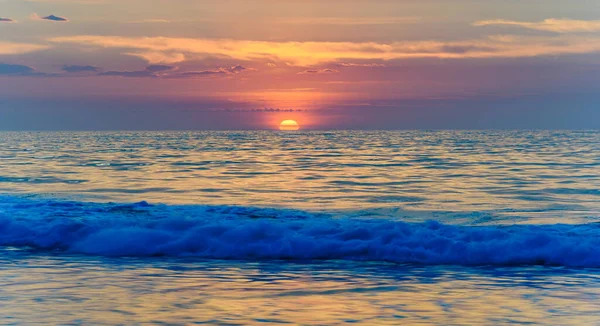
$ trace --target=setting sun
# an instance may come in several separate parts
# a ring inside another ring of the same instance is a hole
[[[285,120],[281,122],[279,126],[279,129],[283,131],[295,131],[299,130],[299,126],[297,122],[293,120]]]

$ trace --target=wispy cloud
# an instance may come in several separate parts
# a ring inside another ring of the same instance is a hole
[[[204,77],[219,76],[223,76],[233,74],[238,74],[245,71],[250,70],[245,67],[240,65],[236,65],[228,68],[219,68],[212,70],[192,71],[184,72],[176,74],[165,76],[171,78],[185,78]]]
[[[124,77],[133,77],[137,78],[146,77],[158,77],[157,75],[149,71],[145,70],[140,70],[142,71],[109,71],[98,74],[100,76]]]
[[[170,78],[185,78],[204,77],[209,77],[214,76],[225,75],[228,73],[222,70],[204,70],[202,71],[193,71],[185,72],[174,75],[168,76]]]
[[[375,63],[337,63],[336,65],[340,67],[370,67],[368,68],[377,67],[386,67],[386,65],[385,64]]]
[[[98,76],[126,77],[141,78],[189,78],[202,77],[221,76],[237,74],[250,69],[240,65],[238,65],[226,68],[218,68],[210,70],[190,71],[179,72],[177,67],[165,65],[150,65],[143,70],[133,71],[110,71],[99,73]]]
[[[187,56],[181,52],[166,50],[168,51],[160,51],[146,50],[142,48],[134,52],[128,52],[124,53],[124,54],[141,58],[149,63],[156,64],[173,64],[185,61]]]
[[[12,55],[23,54],[43,50],[49,48],[49,46],[45,45],[34,44],[20,43],[4,42],[0,41],[0,55]]]
[[[245,67],[240,65],[236,65],[229,68],[221,68],[224,69],[230,73],[236,74],[247,70],[249,69]]]
[[[153,78],[160,77],[164,72],[173,70],[174,67],[163,65],[150,65],[143,70],[135,71],[110,71],[99,73],[98,76],[102,76],[125,77],[132,77],[136,78],[149,77]]]
[[[117,70],[103,72],[99,72],[100,68],[88,65],[66,65],[61,67],[62,73],[50,73],[40,72],[32,67],[24,65],[0,63],[0,76],[31,77],[67,77],[84,76],[146,78],[191,78],[210,77],[234,75],[247,71],[254,70],[240,65],[231,66],[226,68],[222,67],[210,70],[192,71],[186,71],[180,72],[178,67],[163,65],[151,65],[142,70],[121,71]]]
[[[99,68],[93,66],[87,65],[82,65],[84,66],[78,65],[65,65],[60,69],[68,73],[72,73],[91,72],[98,72]]]
[[[339,72],[339,71],[332,69],[322,69],[314,70],[310,69],[312,70],[306,70],[296,73],[299,74],[307,74],[311,75],[322,74],[330,74]]]
[[[151,63],[163,62],[174,63],[188,58],[197,59],[212,57],[233,59],[242,61],[261,60],[277,60],[299,66],[313,66],[323,63],[351,60],[361,61],[376,60],[388,60],[414,58],[445,58],[450,59],[483,58],[528,57],[551,55],[592,53],[600,51],[600,38],[593,38],[574,35],[564,35],[548,37],[538,36],[493,36],[481,39],[458,41],[414,41],[387,43],[365,42],[274,42],[224,39],[205,39],[149,37],[87,36],[59,36],[48,40],[53,43],[62,43],[79,44],[86,47],[93,46],[100,48],[113,48],[122,49],[123,54],[139,56]]]
[[[525,22],[506,20],[492,20],[478,21],[472,24],[475,26],[490,26],[495,25],[516,26],[529,29],[559,33],[591,32],[596,32],[600,31],[600,20],[583,20],[561,19],[554,19],[550,18],[539,22]]]
[[[157,73],[175,70],[177,68],[172,66],[166,65],[151,65],[145,68],[146,71],[151,71],[149,72]]]

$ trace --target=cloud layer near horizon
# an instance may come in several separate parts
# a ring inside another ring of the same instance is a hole
[[[391,60],[417,58],[463,59],[474,58],[503,58],[569,54],[580,54],[600,52],[600,37],[594,38],[575,36],[558,36],[554,37],[532,36],[495,35],[480,39],[461,41],[414,41],[387,43],[365,42],[276,42],[224,39],[202,39],[159,37],[130,37],[86,35],[49,38],[49,42],[57,44],[75,44],[89,48],[110,48],[119,49],[125,54],[140,57],[151,63],[174,63],[186,60],[198,60],[212,56],[242,60],[278,60],[301,66],[307,66],[347,59],[366,60]]]

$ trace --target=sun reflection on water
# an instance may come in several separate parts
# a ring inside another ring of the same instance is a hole
[[[600,321],[596,302],[600,299],[600,279],[597,274],[576,270],[530,267],[501,268],[425,267],[405,265],[353,263],[349,262],[305,263],[264,262],[260,263],[240,262],[144,259],[115,259],[72,257],[45,257],[20,253],[18,258],[4,251],[1,257],[4,268],[0,270],[0,303],[2,310],[1,322],[22,323],[67,324],[168,323],[253,324],[264,322],[312,325],[318,324],[337,325],[352,323],[368,325],[429,324],[503,324],[541,322],[556,325],[591,325]]]
[[[78,200],[129,202],[145,200],[150,202],[202,204],[229,204],[293,208],[311,210],[370,210],[372,214],[394,215],[412,211],[486,212],[518,222],[576,222],[597,214],[600,210],[597,191],[600,187],[597,154],[600,149],[600,132],[401,132],[357,131],[284,133],[263,131],[259,132],[141,132],[117,133],[1,133],[0,192],[50,194],[62,197],[76,196]]]

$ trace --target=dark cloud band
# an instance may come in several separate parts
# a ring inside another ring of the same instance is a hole
[[[98,72],[99,70],[98,68],[93,66],[87,65],[82,66],[80,65],[66,65],[61,68],[64,72],[71,73],[91,72]]]

